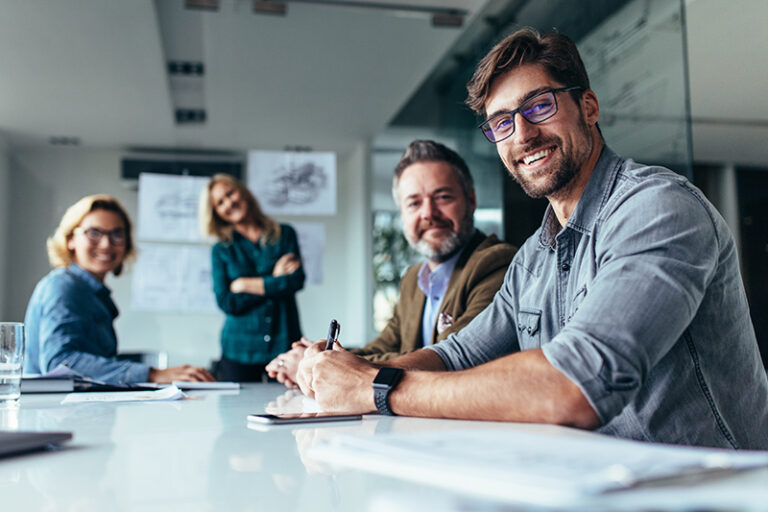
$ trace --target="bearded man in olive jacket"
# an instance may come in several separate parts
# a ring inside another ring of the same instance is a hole
[[[404,234],[410,246],[426,258],[425,262],[409,267],[401,282],[400,298],[392,317],[378,338],[353,352],[374,361],[385,360],[435,343],[464,327],[489,304],[500,287],[515,251],[514,247],[499,240],[495,235],[487,236],[474,228],[473,215],[477,204],[472,176],[464,160],[456,153],[442,144],[430,141],[413,141],[394,170],[393,195],[400,209]],[[294,386],[296,369],[309,340],[294,343],[292,350],[275,358],[266,368],[270,376],[289,386]]]

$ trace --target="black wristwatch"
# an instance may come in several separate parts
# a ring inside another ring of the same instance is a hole
[[[375,404],[379,413],[383,415],[395,415],[389,407],[388,400],[389,393],[395,388],[403,376],[404,370],[399,368],[384,367],[379,370],[372,384]]]

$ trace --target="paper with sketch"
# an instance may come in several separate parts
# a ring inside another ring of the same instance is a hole
[[[161,311],[215,313],[219,311],[214,297],[211,266],[211,249],[206,246],[196,245],[142,243],[137,244],[139,256],[132,273],[132,283],[131,306],[134,310],[145,311]]]
[[[314,448],[308,455],[325,462],[446,487],[451,489],[507,501],[550,506],[572,503],[575,499],[599,495],[606,492],[631,488],[641,483],[687,474],[725,471],[768,466],[768,452],[751,452],[671,446],[623,440],[599,435],[566,436],[506,430],[479,429],[370,436],[340,436]]]
[[[200,242],[202,238],[198,225],[198,203],[201,192],[207,184],[208,178],[204,177],[184,176],[149,173],[141,173],[139,179],[139,191],[138,204],[139,208],[137,237],[141,240],[188,242]]]
[[[336,215],[336,154],[331,152],[298,152],[256,151],[248,152],[248,165],[247,180],[249,188],[257,198],[264,212],[269,215]]]
[[[107,392],[89,392],[73,393],[69,394],[62,400],[62,404],[72,403],[93,402],[113,402],[136,401],[165,401],[178,400],[187,396],[180,389],[173,385],[164,388],[152,391],[129,391]]]

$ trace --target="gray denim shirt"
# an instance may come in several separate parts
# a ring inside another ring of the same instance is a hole
[[[541,348],[547,360],[579,386],[603,423],[599,432],[626,438],[657,442],[746,449],[768,449],[768,381],[761,363],[739,269],[735,243],[723,219],[699,191],[683,177],[663,168],[646,166],[620,158],[606,147],[571,218],[562,230],[550,206],[541,226],[517,253],[493,302],[464,329],[432,347],[450,370],[465,369],[520,350]]]

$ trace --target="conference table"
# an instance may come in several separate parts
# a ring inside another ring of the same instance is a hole
[[[271,384],[244,384],[239,390],[188,391],[185,399],[173,401],[61,403],[66,394],[24,394],[17,409],[0,409],[0,430],[71,431],[74,439],[58,448],[0,459],[0,502],[4,511],[89,511],[94,510],[157,511],[257,511],[261,510],[362,511],[378,512],[438,510],[542,510],[510,499],[501,501],[470,492],[381,475],[364,469],[346,469],[323,463],[308,455],[312,447],[339,434],[374,436],[395,432],[445,432],[462,429],[510,429],[545,430],[557,436],[591,436],[595,434],[553,426],[429,419],[367,415],[360,421],[256,428],[246,420],[249,414],[268,412],[299,412],[311,406],[299,393]],[[560,508],[582,510],[768,510],[768,470],[761,469],[701,482],[682,482],[651,489],[615,493],[595,501]]]

